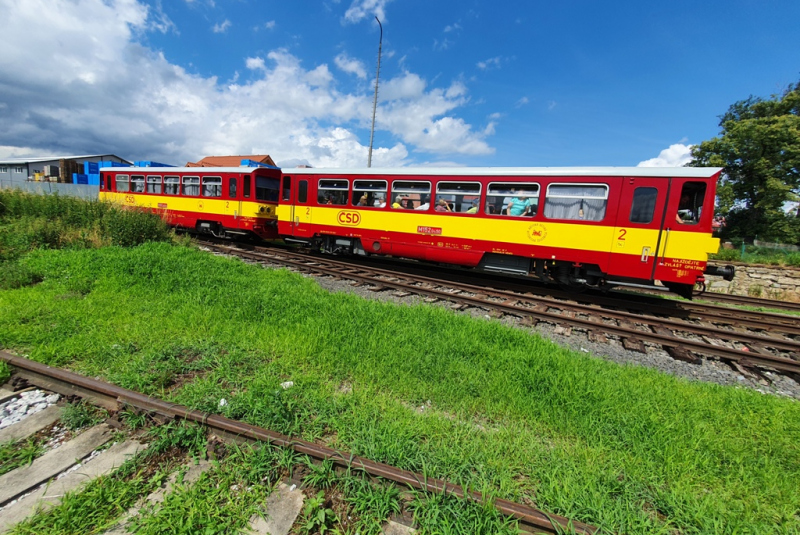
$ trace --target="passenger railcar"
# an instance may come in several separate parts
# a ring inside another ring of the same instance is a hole
[[[277,209],[281,171],[276,168],[226,167],[222,168],[196,167],[181,168],[173,167],[119,167],[102,169],[100,180],[99,199],[133,207],[149,209],[160,214],[171,225],[217,236],[254,235],[267,240],[278,238],[277,227]]]
[[[653,284],[658,280],[675,292],[689,298],[695,284],[704,280],[708,255],[718,250],[718,239],[711,236],[716,183],[720,168],[561,168],[327,169],[301,168],[283,171],[277,232],[287,240],[302,241],[329,253],[388,255],[457,265],[489,271],[531,276],[573,287],[626,283]]]

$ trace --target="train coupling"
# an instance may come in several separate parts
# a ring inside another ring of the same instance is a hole
[[[703,273],[707,275],[721,276],[724,280],[728,281],[732,281],[734,277],[735,273],[735,267],[731,265],[724,266],[708,265]]]

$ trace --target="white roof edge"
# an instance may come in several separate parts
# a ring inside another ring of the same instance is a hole
[[[690,178],[709,178],[722,171],[722,168],[714,167],[457,167],[435,168],[416,167],[412,168],[281,168],[283,174],[345,175],[398,175],[421,176],[541,176],[557,177],[570,176],[593,177],[667,177]],[[138,174],[179,172],[184,173],[237,173],[248,172],[260,168],[246,167],[115,167],[102,169],[106,170],[138,172]]]

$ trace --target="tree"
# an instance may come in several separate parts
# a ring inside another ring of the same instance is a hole
[[[800,239],[800,219],[795,214],[785,215],[783,208],[787,201],[799,200],[800,176],[800,82],[788,87],[782,95],[774,95],[767,100],[751,96],[732,105],[720,119],[721,132],[719,136],[695,146],[692,151],[693,161],[688,165],[723,167],[724,171],[718,189],[718,211],[728,217],[724,236],[751,240],[756,237],[762,240],[796,244]]]

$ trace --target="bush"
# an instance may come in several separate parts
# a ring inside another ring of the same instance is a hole
[[[156,215],[144,210],[124,209],[115,209],[106,212],[102,220],[102,225],[104,232],[110,239],[112,244],[127,247],[135,246],[150,241],[170,241],[172,234],[170,227]]]

